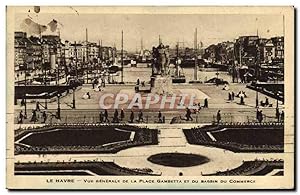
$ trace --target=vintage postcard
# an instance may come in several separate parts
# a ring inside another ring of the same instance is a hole
[[[238,189],[294,189],[295,185],[294,80],[294,7],[188,7],[156,6],[150,7],[48,6],[7,6],[7,181],[7,189],[176,189],[180,190],[195,189],[203,190]]]

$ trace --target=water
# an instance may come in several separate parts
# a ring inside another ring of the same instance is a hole
[[[124,70],[124,82],[129,83],[135,83],[138,78],[142,81],[149,81],[151,76],[152,72],[151,68],[135,67],[125,67]],[[217,71],[207,72],[198,71],[198,80],[199,80],[203,82],[217,76],[216,75]],[[186,78],[187,83],[188,82],[194,79],[194,69],[192,68],[186,68],[183,70]],[[223,79],[229,82],[232,80],[230,75],[226,72],[217,72],[219,73],[218,77]],[[119,82],[121,81],[121,77],[116,75],[115,80]]]

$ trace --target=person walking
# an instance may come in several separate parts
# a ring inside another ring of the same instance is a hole
[[[228,94],[228,100],[231,101],[232,99],[230,91]]]
[[[105,87],[105,80],[106,79],[102,78],[102,83],[104,89]]]
[[[120,115],[120,119],[122,122],[125,117],[125,114],[123,108],[122,107]]]
[[[266,96],[265,98],[265,106],[268,106],[269,104],[269,100]]]
[[[26,102],[25,104],[25,99],[23,97],[21,101],[21,106],[25,106]]]
[[[103,123],[103,114],[101,110],[99,114],[99,119],[100,123]]]
[[[34,122],[34,124],[37,120],[36,110],[33,110],[32,113],[32,117],[30,121],[30,122]]]
[[[40,111],[39,102],[38,100],[36,103],[36,111]]]
[[[140,111],[138,115],[138,122],[142,121],[143,122],[144,122],[143,117],[143,113],[140,109]]]
[[[104,114],[104,121],[102,122],[109,123],[108,114],[107,109],[105,109]]]
[[[133,123],[134,121],[134,113],[131,109],[130,119],[130,123]]]
[[[46,123],[47,117],[46,111],[43,111],[42,115],[43,121],[43,123]]]
[[[161,111],[159,111],[158,116],[158,122],[160,123],[164,122],[162,120],[162,115]]]
[[[280,115],[279,108],[277,106],[275,116],[277,120],[277,122],[280,122]]]
[[[261,123],[263,120],[263,115],[262,110],[260,111],[259,112],[258,122]]]
[[[112,122],[118,123],[119,122],[118,115],[118,111],[119,110],[115,109],[113,120]]]
[[[187,106],[186,111],[186,119],[188,122],[191,118],[191,121],[193,121],[193,118],[191,116],[191,111]]]
[[[231,99],[234,100],[235,95],[233,91],[232,91],[231,95]]]
[[[23,116],[23,111],[21,110],[19,114],[18,123],[19,124],[23,124],[24,114]]]
[[[280,116],[281,122],[284,122],[284,113],[283,109]]]
[[[202,107],[207,108],[208,108],[208,99],[206,97],[204,100],[204,106]]]
[[[218,110],[217,115],[217,123],[219,124],[221,120],[221,115],[220,110]]]

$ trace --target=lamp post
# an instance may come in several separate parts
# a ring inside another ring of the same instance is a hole
[[[72,103],[73,101],[73,105],[72,109],[75,109],[76,108],[75,103],[75,91],[76,87],[73,87],[73,99]]]
[[[59,66],[60,65],[56,64],[56,78],[57,76],[56,81],[56,85],[59,85]]]
[[[60,104],[60,98],[61,94],[59,92],[57,95],[58,99],[58,103],[57,101],[58,105],[57,110],[57,119],[61,119],[60,114],[61,114],[60,111],[61,113]]]
[[[18,85],[19,87],[19,76],[20,76],[18,72],[17,75],[17,79]]]
[[[47,75],[46,77],[47,74],[46,65],[44,62],[44,84],[46,89],[47,83],[47,77],[46,79]],[[47,95],[45,98],[45,109],[47,109]]]
[[[277,90],[276,97],[276,106],[277,110],[279,106],[279,99],[278,101],[279,96],[279,92]]]
[[[24,118],[27,119],[27,108],[26,97],[26,93],[25,91],[24,100]]]
[[[24,114],[25,117],[23,118],[27,118],[27,97],[26,93],[27,87],[27,65],[26,63],[25,72],[25,76],[24,91],[25,92],[24,99],[24,105],[25,109]]]

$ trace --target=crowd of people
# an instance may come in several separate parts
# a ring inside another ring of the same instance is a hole
[[[124,109],[121,109],[120,111],[120,115],[118,109],[115,109],[112,119],[113,120],[108,119],[110,118],[107,109],[104,109],[104,111],[100,111],[99,116],[99,122],[102,123],[115,123],[126,122],[124,119],[125,119],[125,114]],[[130,112],[129,119],[127,122],[130,123],[139,122],[137,123],[143,122],[141,123],[147,122],[144,118],[144,114],[142,110],[139,110],[137,114],[137,118],[135,118],[135,113],[132,109]],[[163,115],[161,111],[159,111],[158,114],[156,122],[159,123],[165,123],[165,118]]]
[[[40,108],[40,104],[38,100],[36,103],[36,108],[34,109],[32,109],[31,113],[30,122],[37,123],[40,119],[41,123],[46,123],[46,122],[48,118],[49,113],[50,115],[50,117],[59,119],[58,113],[55,113],[55,114],[48,112],[47,114],[46,110],[43,110],[43,112]],[[29,118],[28,117],[27,114],[23,113],[23,111],[22,109],[19,113],[17,123],[19,124],[23,124],[25,119]]]
[[[228,92],[228,100],[230,101],[234,101],[236,97],[237,98],[240,98],[240,105],[244,105],[245,103],[245,98],[247,98],[247,96],[245,92],[244,91],[240,91],[236,94],[232,91],[233,92]]]

